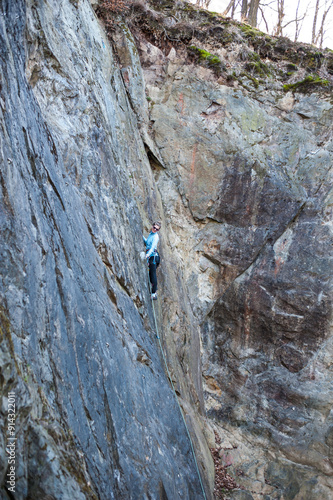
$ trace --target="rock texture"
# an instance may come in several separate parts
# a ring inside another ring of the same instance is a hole
[[[215,491],[216,498],[306,500],[331,499],[333,486],[332,341],[331,315],[332,171],[332,54],[269,36],[198,9],[182,1],[165,0],[135,1],[125,17],[117,17],[111,31],[96,17],[97,0],[2,1],[0,18],[1,54],[0,107],[1,119],[0,222],[1,226],[0,335],[1,432],[0,476],[3,499],[13,498],[6,487],[7,392],[16,391],[17,469],[15,498],[188,499],[204,498],[189,439],[165,370],[157,339],[145,267],[139,259],[143,236],[153,219],[162,219],[157,325],[173,382],[193,442],[207,498],[213,498],[214,464],[209,448],[214,448],[217,475],[228,469],[238,487],[229,492]]]
[[[190,445],[180,413],[166,375],[156,339],[147,283],[147,272],[140,260],[143,226],[141,212],[153,217],[159,209],[159,202],[150,194],[140,198],[132,172],[143,177],[146,190],[152,191],[153,179],[135,114],[131,108],[112,49],[88,1],[2,2],[1,7],[1,294],[1,350],[2,441],[1,464],[2,498],[13,498],[6,483],[7,463],[6,457],[7,397],[9,389],[17,394],[17,468],[15,498],[118,498],[203,498]]]
[[[311,71],[312,48],[294,44],[287,64],[288,50],[279,58],[277,47],[280,42],[236,23],[230,26],[217,17],[209,23],[197,25],[210,15],[182,4],[175,17],[173,2],[164,2],[162,14],[160,2],[150,2],[150,11],[136,17],[136,35],[150,102],[151,133],[160,151],[165,169],[157,172],[156,178],[163,202],[171,245],[182,272],[183,281],[193,314],[201,328],[205,406],[214,428],[228,444],[221,450],[222,462],[242,472],[237,480],[249,493],[234,493],[233,498],[269,498],[331,498],[333,465],[329,438],[332,427],[332,331],[331,327],[332,215],[332,104],[330,90],[330,53],[323,54],[319,70],[322,78],[328,78],[326,88],[291,86],[297,77],[281,73],[281,67],[294,61],[292,54],[307,54],[303,63],[298,62],[298,80],[305,81]],[[251,69],[249,61],[257,61],[269,43],[272,49],[260,63],[267,73],[254,83],[253,73],[243,74],[244,68]],[[194,50],[202,57],[193,61],[191,54]],[[161,29],[154,24],[157,15]],[[164,29],[165,41],[160,43]]]

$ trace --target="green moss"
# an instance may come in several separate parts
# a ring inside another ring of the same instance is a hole
[[[248,56],[249,60],[251,61],[260,62],[261,60],[259,55],[255,52],[250,52]]]
[[[258,54],[254,53],[251,53],[249,58],[253,60],[252,61],[246,64],[246,69],[249,71],[255,72],[257,74],[262,77],[271,76],[272,74],[271,70],[269,68],[266,64],[262,62]]]
[[[235,38],[233,34],[229,32],[225,32],[224,34],[219,37],[219,41],[223,43],[224,46],[229,44],[235,41]]]
[[[265,37],[266,35],[266,34],[251,26],[243,24],[240,27],[241,30],[247,38],[255,38],[259,36],[261,36]]]
[[[226,80],[230,82],[232,81],[236,81],[237,79],[237,77],[234,71],[232,74],[228,73],[226,77]]]
[[[194,12],[198,12],[198,9],[197,9],[192,5],[188,3],[185,3],[183,7],[180,9],[184,12],[188,12],[187,13],[189,12],[193,13]]]
[[[288,69],[286,70],[290,72],[294,72],[298,71],[298,66],[296,66],[296,65],[292,63],[288,63],[286,69]]]
[[[322,60],[324,57],[324,56],[321,52],[315,51],[317,52],[309,52],[306,59],[307,67],[310,69],[316,69],[321,67]]]
[[[277,40],[266,34],[265,34],[264,38],[266,42],[271,43],[269,44],[275,45],[277,42]]]
[[[287,84],[283,86],[284,91],[290,91],[306,93],[307,92],[312,92],[316,88],[327,88],[330,86],[330,82],[327,80],[321,79],[318,75],[314,74],[315,75],[309,75],[301,81],[291,84]]]
[[[205,11],[207,14],[207,18],[208,16],[211,21],[219,21],[224,18],[222,16],[220,13],[211,11]]]
[[[219,73],[221,72],[221,66],[222,64],[220,58],[217,56],[212,54],[205,50],[192,45],[192,46],[189,47],[189,50],[198,57],[198,62],[201,63],[205,63],[205,64],[216,72]]]
[[[282,70],[281,75],[282,77],[286,77],[285,76],[289,77],[295,74],[295,72],[297,72],[299,68],[296,65],[292,63],[288,63],[286,66],[285,70],[285,74]]]
[[[255,88],[258,88],[259,86],[259,81],[254,77],[248,73],[247,72],[243,72],[239,75],[242,77],[245,77],[251,81]],[[241,80],[240,83],[242,83]],[[243,83],[242,85],[244,86]]]
[[[309,45],[307,47],[304,43],[301,47],[294,43],[289,40],[286,41],[283,37],[279,43],[278,48],[279,52],[282,56],[282,58],[303,67],[313,71],[317,71],[322,65],[323,60],[325,56],[322,52],[314,51],[313,47]]]
[[[242,81],[242,77],[248,79],[255,88],[259,88],[259,80],[258,80],[250,74],[246,72],[242,72],[238,75],[237,75],[234,70],[233,72],[228,74],[226,77],[227,81],[238,81],[242,87],[249,91],[250,93],[251,89]]]

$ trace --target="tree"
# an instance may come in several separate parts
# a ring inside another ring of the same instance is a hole
[[[277,0],[277,21],[275,26],[273,29],[272,34],[276,36],[284,36],[284,29],[291,24],[295,24],[295,30],[294,41],[297,41],[299,36],[300,30],[302,26],[302,23],[308,12],[309,4],[307,6],[305,11],[303,15],[300,15],[300,0],[298,2],[296,7],[295,16],[288,20],[287,22],[283,23],[286,17],[285,6],[285,0]]]
[[[298,41],[303,22],[306,17],[307,16],[310,3],[309,2],[302,17],[299,15],[300,1],[302,0],[298,0],[298,2],[296,10],[295,27],[295,31],[294,40],[295,42]]]
[[[257,17],[260,0],[251,0],[250,2],[248,14],[248,22],[249,22],[251,26],[257,27]]]
[[[208,9],[209,5],[211,2],[211,0],[196,0],[196,5],[204,7],[207,9]]]
[[[285,9],[284,0],[277,0],[277,11],[278,17],[276,25],[273,31],[273,35],[278,36],[282,36],[282,34],[283,28],[282,23],[285,16]]]
[[[238,5],[238,0],[230,0],[229,4],[228,5],[224,11],[222,13],[223,16],[227,16],[230,10],[231,10],[231,16],[229,17],[234,17],[235,10],[237,5]]]
[[[315,11],[312,28],[312,38],[311,43],[315,45],[319,45],[320,48],[322,48],[325,33],[326,33],[325,25],[327,18],[327,16],[333,4],[333,0],[324,0],[324,4],[320,5],[320,0],[316,0]],[[323,7],[323,12],[321,21],[319,29],[317,31],[317,25],[318,17],[320,13],[320,8]]]
[[[261,0],[242,0],[241,11],[241,19],[243,22],[246,21],[252,26],[257,27],[257,17],[260,1]]]
[[[288,36],[295,41],[299,41],[302,28],[306,19],[311,22],[310,11],[313,10],[312,31],[309,29],[307,35],[310,35],[307,41],[322,48],[324,43],[331,10],[333,6],[333,0],[293,0],[252,0],[221,0],[224,9],[222,13],[223,16],[229,16],[234,19],[239,19],[243,22],[246,22],[255,27],[260,27],[264,25],[267,33],[277,36]],[[191,0],[192,2],[208,8],[212,0]]]
[[[314,44],[315,44],[316,34],[316,27],[318,14],[319,8],[319,0],[316,0],[315,11],[312,28],[312,38],[311,42]]]

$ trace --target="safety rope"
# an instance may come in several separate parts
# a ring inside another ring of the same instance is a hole
[[[190,444],[196,467],[197,472],[199,479],[203,495],[204,500],[206,500],[206,496],[202,481],[201,476],[198,465],[192,441],[186,421],[177,396],[176,392],[170,373],[168,366],[163,349],[160,338],[157,325],[156,315],[155,314],[154,301],[152,298],[152,305],[155,324],[156,332],[156,336],[158,340],[166,369],[175,397],[181,415],[183,420]]]

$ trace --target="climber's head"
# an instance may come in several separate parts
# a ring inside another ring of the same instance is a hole
[[[159,231],[161,227],[161,223],[159,221],[155,221],[152,226],[152,232],[155,233]]]

